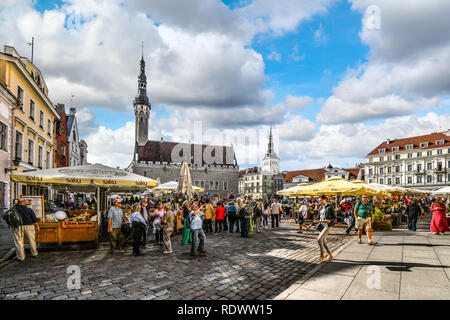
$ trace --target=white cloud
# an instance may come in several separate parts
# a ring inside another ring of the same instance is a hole
[[[281,62],[281,58],[282,58],[281,54],[279,53],[275,50],[273,50],[267,57],[268,60],[274,61]]]

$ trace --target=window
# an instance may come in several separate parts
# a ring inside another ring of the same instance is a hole
[[[369,179],[369,183],[373,183],[373,180],[371,179]]]
[[[66,149],[64,144],[62,144],[61,147],[61,155],[64,156],[65,156],[66,152]]]
[[[420,145],[421,149],[422,148],[428,147],[428,142],[421,142]]]
[[[380,174],[384,174],[384,168],[382,167],[380,167],[380,171],[379,169]]]
[[[390,185],[392,184],[392,179],[390,178],[387,179],[387,184]]]
[[[423,183],[422,176],[417,176],[417,183]]]
[[[399,173],[400,171],[400,166],[396,166],[395,172]]]
[[[390,155],[386,158],[388,158],[388,161],[392,161],[392,156]]]
[[[380,161],[379,159],[380,162],[384,161],[384,157],[380,157]]]
[[[212,181],[210,181],[209,185],[209,189],[212,190],[214,190],[214,182]]]
[[[443,182],[443,176],[444,175],[441,174],[437,175],[437,182]]]
[[[388,167],[387,170],[388,173],[391,173],[392,169],[392,167]]]
[[[442,171],[443,168],[442,163],[443,162],[438,162],[437,165],[437,169],[438,171]]]
[[[398,177],[396,177],[396,183],[397,185],[400,184],[400,178]]]
[[[449,159],[447,166],[447,168],[450,168],[450,161]]]
[[[373,173],[373,169],[369,169],[369,175],[372,175]]]
[[[15,157],[18,159],[22,159],[22,135],[20,132],[16,132],[15,145]]]
[[[50,151],[47,151],[46,165],[46,169],[49,169],[50,167],[50,161],[51,163],[50,158]]]
[[[436,143],[436,145],[440,145],[444,144],[444,140],[437,140]]]
[[[399,151],[399,146],[394,146],[396,147],[392,147],[392,151]]]
[[[7,129],[8,127],[4,124],[0,122],[0,150],[7,151]]]
[[[417,171],[420,172],[422,171],[422,164],[417,164]]]
[[[412,171],[413,169],[411,168],[413,168],[412,164],[408,164],[407,169],[409,170],[407,171]]]
[[[34,142],[31,140],[29,140],[28,143],[28,163],[32,165],[33,165],[34,155]]]
[[[427,183],[432,183],[432,179],[433,180],[431,175],[427,175]]]
[[[400,159],[400,154],[396,154],[398,155],[395,155],[395,159],[398,160]]]
[[[410,176],[407,178],[408,184],[412,184],[412,177]]]
[[[382,178],[380,178],[380,184],[384,184],[384,179]]]
[[[43,128],[44,124],[44,115],[43,111],[40,111],[40,120],[39,125],[42,130],[44,127]]]
[[[370,158],[369,161],[369,163],[372,163],[373,162],[373,158]]]
[[[407,156],[407,158],[412,158],[412,153],[408,153]]]
[[[226,191],[228,190],[228,183],[229,182],[225,181],[223,183],[223,190]]]
[[[427,170],[431,170],[432,168],[432,163],[427,163]]]
[[[407,146],[406,144],[406,149],[409,150],[413,149],[413,144],[408,144]]]
[[[380,149],[379,148],[379,153],[385,153],[386,151],[386,149],[384,148]]]
[[[52,130],[51,125],[52,123],[50,119],[48,119],[48,125],[47,132],[48,130],[48,135],[51,136]]]
[[[203,188],[205,187],[205,181],[201,181],[200,185],[202,189]]]
[[[422,157],[422,152],[417,152],[417,157]]]
[[[438,149],[437,151],[437,155],[442,155],[443,154],[443,150],[442,149]]]
[[[22,88],[19,85],[18,88],[18,93],[17,95],[18,99],[18,103],[20,107],[20,110],[24,111],[23,110],[24,93],[24,92]]]
[[[35,120],[35,104],[33,100],[30,100],[30,117],[34,122]]]
[[[432,150],[428,150],[430,151],[427,151],[427,156],[432,156]]]
[[[38,149],[38,167],[41,168],[42,168],[42,158],[43,150],[42,146],[39,146]]]

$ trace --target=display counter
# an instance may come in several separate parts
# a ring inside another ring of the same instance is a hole
[[[64,243],[93,242],[98,246],[98,223],[95,221],[65,221],[61,222],[46,222],[48,223],[38,222],[40,231],[36,233],[36,243],[57,243],[59,247]],[[24,243],[28,243],[27,238]]]

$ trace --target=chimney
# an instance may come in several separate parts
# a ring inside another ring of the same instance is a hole
[[[390,139],[387,139],[387,144],[389,145],[391,141]]]
[[[161,143],[163,143],[163,137],[161,137]]]
[[[58,113],[61,115],[65,114],[65,105],[63,104],[58,103],[56,107]]]
[[[76,113],[76,108],[72,107],[71,109],[70,107],[70,115],[75,115]]]

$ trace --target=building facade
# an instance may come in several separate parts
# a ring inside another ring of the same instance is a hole
[[[69,114],[67,116],[67,131],[68,133],[67,137],[69,153],[68,158],[69,156],[69,166],[77,166],[81,165],[80,141],[78,132],[78,128],[76,116],[76,108],[70,108]]]
[[[365,167],[365,182],[370,183],[375,183],[428,190],[435,190],[450,184],[450,130],[447,131],[425,135],[393,140],[389,139],[381,143],[366,156]]]
[[[55,125],[55,167],[59,168],[60,167],[69,167],[69,144],[67,139],[68,135],[67,122],[67,116],[65,112],[65,108],[64,104],[57,104],[57,110],[60,116],[60,120],[56,120]]]
[[[54,167],[54,154],[55,150],[54,141],[54,136],[55,132],[54,127],[55,120],[59,120],[60,116],[48,97],[48,89],[45,83],[43,75],[37,67],[26,58],[20,56],[14,48],[9,46],[4,46],[4,52],[0,52],[0,82],[4,84],[18,99],[18,107],[14,113],[14,139],[13,158],[21,161],[15,169],[19,172],[32,169],[42,169]],[[37,194],[39,188],[30,186],[26,188],[19,183],[16,183],[14,194],[16,197],[20,194]]]
[[[145,62],[142,56],[140,63],[140,69],[138,79],[138,92],[133,102],[135,118],[135,144],[133,161],[125,170],[154,179],[159,179],[161,183],[180,180],[181,162],[187,162],[189,167],[193,185],[204,188],[206,193],[223,198],[238,194],[238,188],[239,168],[237,164],[234,151],[232,146],[219,146],[185,143],[158,141],[148,141],[148,132],[151,104],[147,94],[147,80],[145,72]]]
[[[18,100],[14,95],[5,85],[0,82],[0,212],[4,209],[9,208],[11,205],[12,190],[10,182],[10,175],[14,166],[13,161],[13,138],[14,134],[13,113],[15,108],[17,108]]]

